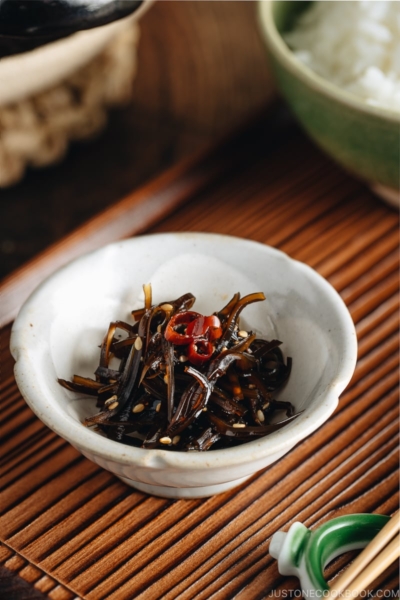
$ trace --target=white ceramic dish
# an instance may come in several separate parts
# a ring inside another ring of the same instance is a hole
[[[16,361],[15,374],[20,391],[31,408],[44,423],[93,461],[114,473],[128,484],[151,494],[175,498],[209,496],[232,488],[277,460],[326,421],[337,405],[339,396],[351,378],[355,366],[357,350],[356,333],[350,316],[338,293],[319,275],[307,266],[270,247],[234,237],[196,233],[174,233],[140,237],[113,244],[74,261],[46,280],[26,302],[14,324],[11,341],[11,351]],[[206,314],[220,309],[237,290],[243,294],[263,290],[268,300],[247,308],[242,315],[246,325],[267,338],[273,336],[283,340],[283,354],[293,357],[293,370],[288,384],[281,393],[281,397],[292,402],[301,415],[285,427],[264,438],[234,448],[203,453],[137,449],[107,439],[80,424],[82,419],[93,412],[93,400],[80,400],[57,383],[57,377],[70,378],[73,373],[92,375],[98,361],[98,347],[110,320],[127,319],[131,309],[139,306],[142,300],[142,283],[152,282],[154,302],[173,298],[190,291],[198,298],[194,309]]]

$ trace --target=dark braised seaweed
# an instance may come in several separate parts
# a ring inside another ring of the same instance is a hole
[[[239,318],[243,309],[251,303],[265,300],[264,293],[255,293],[242,297],[237,293],[223,309],[208,318],[191,310],[195,300],[193,294],[186,294],[175,300],[152,305],[151,288],[148,284],[145,290],[145,307],[132,312],[134,324],[117,321],[111,323],[101,345],[99,365],[95,372],[95,379],[74,375],[71,382],[59,379],[59,383],[69,390],[97,397],[99,412],[83,421],[86,426],[95,426],[110,439],[142,448],[159,448],[184,451],[201,451],[231,447],[270,434],[296,418],[292,404],[274,399],[272,394],[286,383],[291,371],[291,358],[285,361],[278,340],[268,341],[256,338],[254,333],[239,329]],[[109,368],[112,357],[119,359],[119,369]],[[285,411],[286,417],[277,421],[273,418],[277,411]],[[116,335],[117,331],[124,332],[126,336]]]

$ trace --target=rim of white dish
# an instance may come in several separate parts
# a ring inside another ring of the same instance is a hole
[[[370,105],[355,95],[340,88],[326,79],[323,78],[297,59],[284,40],[276,27],[272,12],[274,0],[258,0],[258,17],[264,36],[266,42],[279,57],[286,68],[299,78],[310,87],[319,92],[327,97],[332,98],[345,105],[369,115],[386,119],[395,123],[400,123],[400,113],[382,106],[376,106]]]
[[[248,463],[253,457],[258,459],[285,451],[309,435],[325,422],[337,406],[340,395],[349,382],[353,374],[357,357],[357,339],[353,321],[342,299],[333,287],[311,267],[290,257],[281,251],[261,243],[229,235],[190,232],[150,234],[113,243],[75,259],[46,279],[31,295],[22,308],[15,322],[19,331],[28,331],[31,318],[30,312],[38,294],[50,284],[54,276],[72,267],[88,256],[93,255],[113,246],[130,246],[146,238],[150,240],[157,238],[159,244],[163,238],[174,236],[183,239],[209,240],[233,241],[245,248],[253,248],[262,253],[278,256],[304,272],[321,286],[331,299],[348,335],[342,350],[342,368],[338,371],[335,381],[330,384],[318,407],[313,409],[312,413],[308,413],[307,409],[285,427],[267,436],[232,448],[215,450],[208,452],[175,452],[159,449],[145,449],[128,446],[106,438],[88,429],[54,404],[48,390],[34,388],[25,385],[23,380],[36,381],[36,370],[31,357],[32,352],[24,348],[21,334],[17,335],[13,326],[10,345],[11,352],[16,361],[14,369],[17,384],[26,402],[43,423],[80,450],[114,461],[127,466],[134,465],[142,467],[165,468],[201,469]],[[151,241],[152,247],[157,242]],[[29,387],[29,394],[25,388]]]
[[[0,59],[0,106],[11,104],[50,89],[87,64],[103,51],[107,44],[132,23],[138,20],[153,5],[154,0],[144,0],[141,6],[132,15],[108,24],[87,30],[83,30],[56,41],[44,45],[32,50]]]

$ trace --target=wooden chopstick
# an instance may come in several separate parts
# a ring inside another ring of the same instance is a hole
[[[395,539],[370,562],[364,571],[361,572],[350,584],[351,597],[353,598],[361,593],[372,582],[389,566],[400,556],[400,535],[397,535]]]
[[[334,585],[330,590],[330,597],[336,597],[341,594],[346,590],[351,592],[351,597],[354,597],[362,591],[388,567],[394,560],[400,556],[400,512],[397,511],[379,533],[357,558],[353,563],[337,580]],[[397,534],[396,539],[391,539]]]

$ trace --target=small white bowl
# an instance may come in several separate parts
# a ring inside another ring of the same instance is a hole
[[[278,459],[325,422],[337,406],[339,396],[349,382],[355,368],[357,347],[354,325],[344,303],[329,283],[309,267],[268,246],[230,236],[196,233],[173,233],[143,236],[113,244],[75,260],[45,281],[26,302],[13,326],[10,349],[16,361],[15,377],[23,397],[41,420],[91,460],[115,474],[129,485],[155,495],[173,498],[192,498],[209,496],[233,488]],[[57,383],[57,377],[69,378],[75,373],[92,376],[98,362],[98,347],[111,320],[128,320],[130,311],[143,301],[142,283],[152,282],[154,302],[169,300],[189,291],[196,296],[195,310],[208,314],[222,307],[235,292],[247,293],[263,291],[268,300],[249,306],[243,313],[244,325],[266,338],[279,337],[284,355],[293,357],[293,369],[288,383],[278,396],[293,403],[296,411],[304,411],[293,422],[268,436],[234,448],[204,452],[173,452],[155,449],[148,450],[127,446],[107,439],[80,424],[83,418],[94,412],[93,399],[80,400]]]

